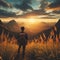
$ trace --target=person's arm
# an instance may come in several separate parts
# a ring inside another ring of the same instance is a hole
[[[26,36],[25,36],[28,41],[28,35],[26,33]]]

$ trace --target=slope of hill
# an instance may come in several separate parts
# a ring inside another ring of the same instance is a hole
[[[58,31],[60,32],[60,18],[57,23],[54,25],[56,26]]]
[[[35,35],[33,38],[40,37],[41,34],[42,38],[46,38],[46,41],[50,35],[51,31],[53,31],[55,36],[56,34],[59,38],[60,28],[60,18],[57,23],[55,25],[48,29],[44,30],[41,32]]]
[[[4,24],[3,23],[0,19],[0,25]]]
[[[32,25],[29,25],[29,26],[27,25],[26,31],[28,33],[30,38],[33,38],[38,36],[39,37],[41,34],[42,36],[45,35],[47,39],[51,31],[52,30],[54,29],[54,27],[56,27],[57,28],[57,31],[56,32],[58,34],[60,33],[60,20],[55,24],[55,26],[51,27],[49,25],[43,22],[41,23],[36,26],[36,25],[34,25],[35,27],[32,26]],[[6,24],[5,26],[2,21],[0,21],[0,35],[2,33],[3,29],[5,34],[8,34],[9,33],[9,35],[11,35],[11,36],[15,34],[11,32],[15,32],[15,33],[20,31],[20,29],[16,21],[12,20]],[[38,30],[38,29],[41,29],[41,24],[43,27],[42,26],[43,30]],[[32,27],[32,29],[29,28]],[[36,30],[34,28],[36,28]],[[35,32],[34,34],[33,32]],[[24,24],[25,25],[25,24]],[[21,27],[21,26],[20,26]],[[36,27],[37,27],[37,28]],[[28,31],[27,31],[28,30]],[[39,32],[39,33],[38,33]],[[10,37],[10,36],[9,37]]]
[[[12,40],[10,39],[18,33],[13,31],[12,31],[7,28],[5,24],[1,21],[0,22],[0,37],[3,33],[2,39],[0,38],[1,41],[4,37],[4,36],[9,39]]]
[[[12,20],[7,23],[6,24],[7,29],[8,27],[8,30],[15,32],[19,32],[19,27],[16,21],[14,20]]]

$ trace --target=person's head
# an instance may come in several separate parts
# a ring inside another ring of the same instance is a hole
[[[21,26],[21,30],[23,33],[25,28],[23,26],[22,28]]]

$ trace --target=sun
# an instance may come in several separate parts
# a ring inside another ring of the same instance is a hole
[[[32,23],[36,23],[36,20],[33,18],[29,18],[29,22]]]

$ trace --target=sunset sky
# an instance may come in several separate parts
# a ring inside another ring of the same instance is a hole
[[[53,21],[51,22],[57,21],[60,17],[60,0],[0,0],[0,19],[2,19],[4,21],[8,21],[13,19],[20,22],[21,21],[35,22],[38,21],[46,21],[44,22],[49,21],[47,22]]]

